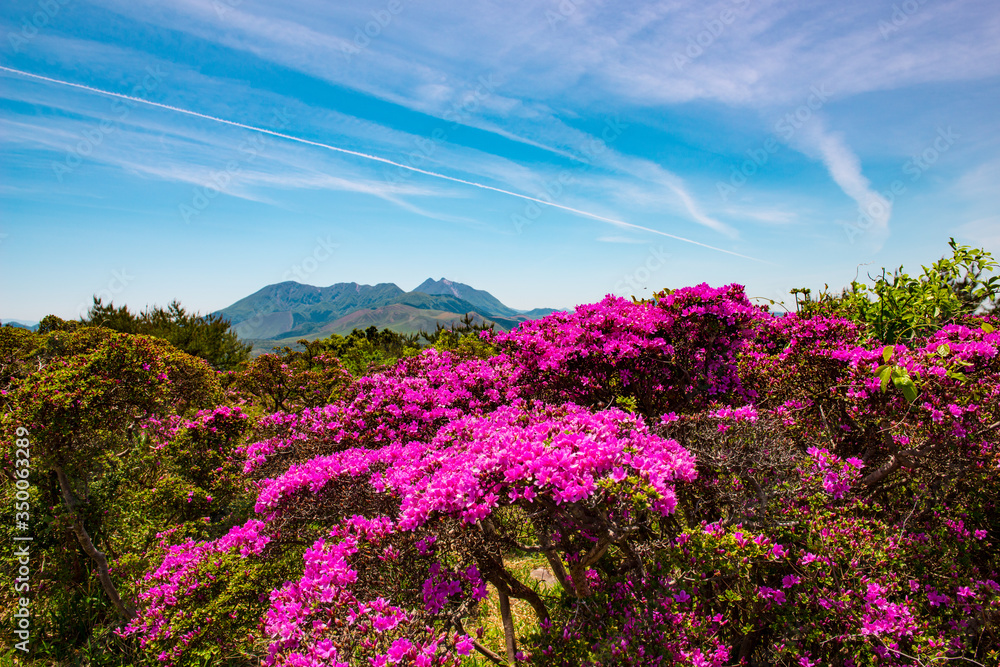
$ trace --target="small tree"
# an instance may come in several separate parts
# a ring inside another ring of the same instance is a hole
[[[56,331],[42,338],[33,358],[39,369],[17,382],[7,397],[7,409],[0,424],[6,437],[21,427],[31,432],[33,476],[54,475],[65,518],[81,548],[95,564],[102,587],[121,618],[130,620],[135,613],[131,604],[122,599],[111,576],[108,560],[86,524],[99,510],[91,506],[90,488],[101,481],[109,456],[124,457],[138,442],[142,422],[180,412],[209,400],[216,388],[214,374],[205,362],[178,351],[164,341],[150,337],[114,333],[105,329],[87,328],[72,332]]]
[[[285,348],[281,354],[265,354],[258,357],[245,366],[234,378],[237,391],[253,396],[266,411],[273,412],[319,406],[332,402],[350,385],[352,377],[344,368],[338,359],[328,354],[319,354],[315,356]]]
[[[249,358],[251,346],[240,341],[227,320],[218,315],[189,314],[175,299],[166,309],[156,307],[139,314],[132,314],[126,306],[116,308],[113,303],[105,305],[96,296],[87,317],[83,319],[83,325],[104,327],[123,333],[132,333],[154,336],[168,341],[180,350],[207,360],[214,368],[221,370],[233,370]]]

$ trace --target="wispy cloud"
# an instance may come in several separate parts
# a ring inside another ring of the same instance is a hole
[[[175,106],[109,91],[90,86],[0,66],[0,70],[47,83],[149,106],[171,112],[246,130],[312,147],[326,149],[338,154],[351,156],[430,177],[484,190],[558,209],[607,223],[619,227],[644,231],[719,252],[757,261],[761,260],[659,230],[596,214],[586,210],[557,203],[549,198],[543,199],[526,195],[490,185],[451,176],[370,154],[325,143],[305,139],[292,135],[213,116]]]
[[[827,82],[844,96],[923,83],[981,78],[1000,74],[1000,19],[991,0],[927,3],[897,26],[893,24],[894,6],[868,3],[788,3],[766,0],[759,2],[729,1],[704,4],[674,3],[676,9],[665,18],[651,20],[644,30],[643,38],[629,42],[629,48],[609,51],[597,40],[591,40],[597,71],[589,80],[637,103],[658,104],[710,100],[760,108],[794,101],[798,92],[818,82]],[[604,16],[598,7],[581,6],[591,32],[601,34]],[[893,27],[887,35],[880,23]],[[725,11],[729,22],[719,20]]]
[[[870,181],[862,173],[861,160],[846,144],[842,134],[829,132],[823,127],[823,123],[818,120],[806,128],[802,135],[802,141],[808,149],[812,149],[818,152],[833,181],[857,204],[859,219],[863,220],[866,237],[876,248],[880,248],[889,235],[889,223],[892,212],[892,203],[871,187]]]
[[[750,220],[761,223],[771,225],[788,225],[796,223],[798,218],[795,212],[783,209],[767,208],[755,208],[747,206],[740,208],[728,208],[723,212],[728,216],[743,220]]]
[[[621,244],[643,244],[647,242],[636,237],[614,236],[602,236],[597,238],[597,241],[604,243]]]
[[[184,183],[197,187],[217,186],[227,164],[236,164],[221,190],[227,195],[264,203],[274,203],[262,190],[325,190],[368,194],[416,211],[404,197],[450,197],[447,191],[415,182],[391,184],[377,177],[359,175],[356,169],[335,160],[304,151],[292,144],[248,144],[247,136],[232,133],[222,134],[166,122],[159,116],[135,114],[110,125],[99,111],[80,120],[59,116],[44,119],[30,116],[0,118],[3,142],[23,147],[42,147],[51,153],[47,165],[64,165],[69,154],[92,165],[101,165],[165,182]],[[86,155],[76,155],[76,147],[89,136]],[[49,95],[46,104],[63,105],[68,100]],[[55,171],[48,169],[48,173],[55,179]]]
[[[616,40],[636,35],[672,13],[677,3],[663,3],[632,12],[601,14],[613,19],[611,32],[602,30],[582,6],[573,12],[572,28],[554,30],[543,9],[527,5],[515,8],[488,8],[481,15],[461,11],[457,3],[444,3],[434,11],[410,5],[380,37],[349,63],[344,57],[345,48],[352,49],[353,25],[362,26],[372,18],[366,13],[323,5],[323,12],[310,11],[308,3],[296,5],[300,10],[283,16],[270,6],[226,5],[223,13],[212,10],[212,3],[184,0],[167,6],[101,0],[109,6],[176,29],[180,29],[341,85],[350,86],[412,109],[492,133],[573,160],[600,138],[567,125],[547,106],[533,100],[549,84],[545,75],[525,60],[542,58],[561,63],[573,62],[577,54],[596,47],[611,48]],[[693,221],[730,238],[738,237],[736,230],[706,212],[682,177],[649,161],[632,158],[612,148],[586,160],[649,183],[651,198],[659,191],[671,193],[672,205]],[[463,23],[455,30],[462,38],[429,45],[443,56],[415,63],[404,55],[409,48],[426,49],[426,24],[440,13]],[[469,42],[499,45],[500,37],[507,42],[503,60],[484,64],[478,78],[455,69],[455,54],[466,51]],[[471,112],[454,114],[477,88],[479,77],[502,82],[502,88],[474,98]],[[444,166],[482,174],[475,161]],[[301,24],[304,15],[329,30],[325,33]],[[583,68],[571,78],[559,73],[562,84],[585,73]],[[512,42],[524,45],[524,53],[509,49]],[[496,20],[508,27],[498,36]],[[600,67],[600,63],[588,61],[587,67]],[[522,187],[523,183],[509,182],[511,187]],[[582,40],[583,32],[593,38]]]
[[[116,119],[110,98],[0,73],[0,144],[5,156],[0,193],[21,244],[34,234],[37,252],[49,252],[47,226],[64,218],[73,249],[108,232],[90,220],[151,220],[171,211],[236,161],[240,173],[219,189],[236,201],[206,210],[199,225],[156,230],[155,241],[130,235],[100,245],[106,262],[132,240],[131,255],[150,258],[172,238],[180,248],[212,249],[214,228],[236,225],[229,217],[238,210],[244,251],[224,260],[192,263],[184,273],[200,296],[210,269],[251,281],[280,249],[300,257],[291,234],[257,249],[251,240],[280,218],[295,219],[295,231],[337,233],[350,252],[320,270],[331,280],[403,280],[415,256],[430,257],[449,278],[497,270],[533,305],[546,305],[536,286],[544,280],[555,303],[578,303],[603,290],[601,272],[578,260],[595,246],[672,239],[690,249],[664,269],[663,282],[744,280],[762,294],[836,278],[841,266],[853,267],[905,219],[909,242],[884,250],[901,253],[945,232],[986,243],[994,240],[998,131],[990,113],[1000,92],[1000,15],[993,0],[933,0],[894,20],[892,3],[755,0],[643,0],[639,2],[404,0],[387,24],[368,25],[388,2],[332,3],[327,0],[88,0],[69,4],[21,53],[5,56],[4,65],[126,94],[153,68],[166,74],[149,99],[166,107],[136,106],[126,119]],[[49,167],[108,119],[115,127],[63,183],[54,182]],[[952,127],[964,138],[914,181],[902,165],[926,151],[937,126]],[[862,245],[850,246],[835,222],[874,208]],[[71,253],[63,253],[53,274],[64,284],[90,269]],[[775,121],[803,111],[813,118],[793,138],[780,135]],[[774,258],[781,271],[742,262],[710,262],[712,253]],[[241,144],[260,132],[277,131],[254,160],[244,157]],[[31,313],[38,295],[26,289],[0,293]],[[812,87],[824,85],[831,93],[820,109],[802,107]],[[519,235],[511,217],[527,210],[547,212]],[[730,199],[721,199],[715,183],[741,177],[753,170]],[[629,270],[613,246],[605,246],[606,272]],[[14,258],[0,266],[0,278],[14,280],[27,269]],[[879,193],[898,180],[906,187],[892,209]],[[153,280],[178,290],[176,264]],[[20,17],[0,17],[0,29],[18,29]],[[273,111],[288,108],[289,124],[272,122]],[[753,158],[775,139],[765,162]],[[941,212],[964,223],[940,224]]]

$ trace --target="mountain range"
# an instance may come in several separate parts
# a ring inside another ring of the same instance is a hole
[[[436,281],[429,278],[412,291],[406,292],[393,283],[370,285],[343,283],[320,287],[290,281],[269,285],[215,313],[229,320],[233,329],[242,339],[252,342],[257,349],[269,349],[275,346],[292,345],[300,339],[313,340],[336,334],[345,335],[356,328],[374,326],[408,334],[434,330],[439,323],[443,326],[455,324],[468,314],[478,323],[493,322],[502,329],[511,329],[524,321],[544,317],[555,310],[544,308],[522,311],[508,307],[488,292],[442,278]]]
[[[9,320],[3,320],[2,324],[31,330],[33,331],[38,329],[39,323],[37,322],[31,322],[20,320],[7,319]]]

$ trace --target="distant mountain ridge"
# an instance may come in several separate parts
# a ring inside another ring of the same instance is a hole
[[[521,311],[508,307],[488,292],[442,278],[436,281],[429,278],[412,291],[406,292],[393,283],[370,285],[343,283],[320,287],[290,281],[269,285],[215,313],[229,320],[233,329],[242,339],[253,341],[257,347],[294,344],[299,339],[312,340],[371,326],[390,329],[403,333],[433,330],[438,323],[447,326],[455,324],[469,313],[476,322],[495,322],[498,327],[508,330],[527,320],[541,318],[555,310],[545,308]]]
[[[19,328],[22,328],[34,331],[38,329],[39,323],[13,319],[6,320],[2,320],[2,325],[7,325]]]
[[[488,292],[476,289],[464,284],[455,282],[442,278],[436,282],[429,278],[412,291],[432,295],[450,295],[467,302],[472,305],[494,315],[505,317],[516,317],[520,312],[506,306]]]

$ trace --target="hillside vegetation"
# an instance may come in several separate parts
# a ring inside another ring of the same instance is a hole
[[[991,255],[951,242],[951,254],[913,279],[900,268],[838,293],[796,290],[799,312],[777,318],[749,301],[740,285],[683,287],[637,301],[613,297],[501,331],[474,326],[428,334],[429,343],[373,328],[262,356],[225,372],[153,335],[120,333],[96,326],[43,331],[0,327],[0,401],[5,459],[0,540],[31,534],[30,651],[5,650],[28,665],[407,666],[517,664],[547,666],[706,665],[997,665],[1000,655],[1000,321],[990,313],[1000,293]],[[11,629],[22,603],[9,587],[2,592],[0,622]],[[16,529],[17,501],[30,507],[30,529]],[[30,464],[16,465],[16,447],[30,448]],[[4,571],[18,571],[17,559],[5,550]]]

